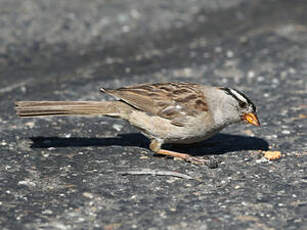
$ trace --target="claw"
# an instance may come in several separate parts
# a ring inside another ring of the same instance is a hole
[[[162,143],[157,142],[159,141],[153,140],[151,141],[150,148],[151,150],[158,154],[161,154],[166,156],[170,156],[182,159],[188,162],[199,165],[206,165],[210,168],[217,168],[218,166],[218,161],[213,158],[205,157],[207,158],[194,157],[188,154],[182,153],[180,153],[173,151],[162,149],[160,148]]]
[[[217,160],[210,158],[206,158],[194,157],[191,156],[185,160],[187,161],[194,164],[201,165],[206,165],[210,168],[216,168],[218,167],[218,163]]]

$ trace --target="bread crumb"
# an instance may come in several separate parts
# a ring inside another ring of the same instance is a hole
[[[269,160],[276,160],[281,158],[281,152],[279,151],[263,151],[264,153],[264,157]]]

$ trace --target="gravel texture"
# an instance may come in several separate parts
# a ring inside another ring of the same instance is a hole
[[[0,0],[0,167],[0,229],[103,229],[107,230],[128,229],[302,229],[306,229],[307,223],[307,121],[307,2],[302,0],[257,0],[253,1],[235,0],[178,0],[174,1],[154,0],[94,0],[90,1],[74,0],[23,0]],[[247,93],[257,105],[262,126],[258,128],[244,125],[234,125],[204,143],[186,146],[176,146],[177,149],[199,155],[213,155],[220,163],[216,170],[154,155],[148,148],[148,141],[125,121],[108,118],[57,117],[40,119],[20,119],[14,113],[14,100],[104,100],[110,98],[98,92],[99,87],[116,87],[139,83],[162,81],[188,81],[220,86],[236,87]],[[280,151],[282,156],[280,160],[269,161],[262,156],[266,150]],[[151,173],[147,175],[136,175],[141,171]]]

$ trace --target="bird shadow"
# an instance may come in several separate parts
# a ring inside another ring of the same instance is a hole
[[[165,148],[175,150],[181,152],[186,152],[193,153],[193,155],[200,155],[223,154],[228,152],[254,150],[268,150],[269,145],[268,142],[263,139],[255,137],[237,135],[223,134],[218,134],[213,137],[205,141],[199,143],[186,145],[181,144],[179,145],[166,145]],[[146,137],[141,134],[135,133],[130,134],[121,134],[115,137],[90,138],[82,137],[71,137],[67,138],[61,137],[45,137],[41,136],[35,137],[31,137],[32,142],[31,147],[32,148],[66,147],[86,147],[123,146],[131,146],[144,148],[148,148],[150,142]]]

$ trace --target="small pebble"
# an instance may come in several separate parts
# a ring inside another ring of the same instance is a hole
[[[265,158],[263,157],[261,158],[256,160],[256,163],[262,163],[267,162],[269,161]]]
[[[25,124],[27,127],[32,129],[35,125],[35,123],[31,121],[32,122],[26,122]]]
[[[47,210],[43,210],[42,213],[42,214],[46,215],[50,215],[53,214],[53,211],[49,209],[45,209]]]
[[[234,55],[233,51],[229,50],[228,50],[226,54],[226,55],[228,58],[232,58]]]
[[[42,153],[43,157],[48,158],[50,154],[48,153]]]
[[[210,56],[210,54],[206,52],[206,53],[203,54],[204,59],[205,58],[209,58]]]
[[[248,71],[247,76],[249,78],[254,78],[255,76],[255,72],[253,71]]]
[[[272,81],[273,84],[279,84],[279,80],[276,78],[275,77]]]
[[[5,170],[8,170],[12,168],[12,166],[8,165],[6,165],[5,168]]]
[[[66,138],[70,138],[71,136],[70,132],[69,134],[64,134],[65,139]]]
[[[122,130],[123,126],[119,124],[113,124],[112,128],[119,132],[120,131]]]
[[[267,137],[265,138],[272,139],[276,139],[278,136],[274,134],[272,135],[265,136]]]
[[[263,76],[259,76],[257,79],[258,82],[261,82],[265,80]]]
[[[288,130],[284,130],[283,129],[282,134],[287,134],[285,135],[292,133]]]
[[[244,43],[243,44],[248,42],[248,37],[244,36],[241,36],[239,39],[240,43]]]
[[[282,71],[284,72],[280,72],[282,73],[280,74],[282,79],[285,79],[287,77],[288,73],[286,71]]]
[[[22,180],[24,181],[20,181],[19,180],[18,185],[24,185],[30,187],[34,187],[37,185],[35,183],[28,180]]]
[[[87,198],[92,199],[94,198],[94,195],[92,193],[88,192],[84,192],[82,195]]]
[[[293,68],[289,68],[289,70],[288,70],[290,74],[295,74],[296,72],[297,71]]]
[[[127,25],[126,25],[122,27],[122,31],[125,33],[131,32],[130,31],[130,27]]]
[[[130,67],[126,67],[125,70],[126,73],[130,73],[131,72],[131,68]]]
[[[2,140],[1,144],[2,146],[6,146],[7,144],[8,143],[4,140]]]
[[[130,12],[131,16],[135,19],[139,19],[141,15],[139,11],[135,9],[132,9]]]
[[[140,156],[140,159],[149,159],[149,157],[144,155]]]
[[[20,89],[22,93],[26,93],[27,89],[25,86],[21,86]]]
[[[221,53],[222,52],[222,48],[218,46],[219,47],[215,47],[215,52],[217,53]]]

